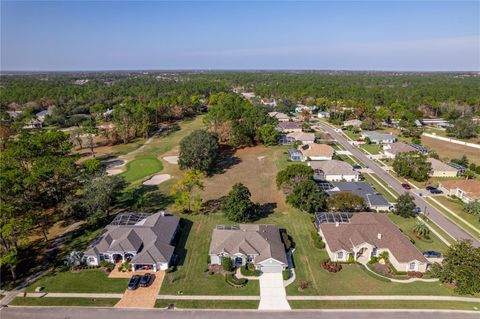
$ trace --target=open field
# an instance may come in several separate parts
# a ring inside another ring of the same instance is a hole
[[[460,158],[464,155],[466,155],[470,162],[475,164],[480,165],[480,153],[479,149],[472,148],[431,138],[422,136],[421,140],[423,145],[428,147],[437,153],[440,157],[440,159],[446,162],[450,161],[452,159]]]
[[[65,307],[72,306],[103,307],[112,307],[120,300],[115,298],[59,298],[55,297],[41,298],[30,298],[16,297],[11,303],[11,305],[20,306],[63,306]]]
[[[259,301],[255,300],[192,300],[157,300],[155,306],[157,308],[164,308],[170,305],[170,304],[174,304],[176,308],[185,309],[258,309]]]
[[[289,303],[292,309],[385,309],[438,309],[461,310],[465,310],[478,311],[480,307],[480,303],[449,301],[430,301],[380,300],[371,301],[373,300],[329,301],[303,300],[290,300]]]
[[[103,270],[97,269],[93,269],[91,270],[84,270],[76,272],[69,271],[55,272],[42,277],[27,287],[27,292],[34,292],[36,287],[44,287],[43,292],[85,293],[123,293],[127,286],[129,279],[117,279],[108,278],[108,276]]]

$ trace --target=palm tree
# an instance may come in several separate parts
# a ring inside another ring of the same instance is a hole
[[[417,221],[413,229],[413,230],[418,236],[422,237],[426,237],[430,232],[430,231],[425,222],[421,221]]]

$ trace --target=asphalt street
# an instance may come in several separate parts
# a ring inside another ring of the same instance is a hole
[[[147,318],[166,319],[247,319],[256,318],[269,319],[369,319],[377,317],[383,319],[478,319],[480,315],[477,311],[476,313],[441,311],[409,311],[401,310],[397,311],[385,310],[372,311],[368,310],[362,311],[340,310],[304,311],[270,312],[244,310],[240,311],[177,311],[171,310],[149,309],[142,310],[138,309],[102,308],[38,308],[32,307],[24,308],[8,307],[0,310],[0,319],[113,319],[143,319]]]
[[[343,134],[335,131],[332,127],[324,123],[318,123],[317,125],[327,132],[340,144],[354,156],[359,159],[362,163],[366,165],[382,180],[389,185],[395,191],[400,194],[407,192],[402,186],[400,182],[379,166],[374,160],[370,159],[367,155],[351,144]],[[460,227],[449,219],[423,199],[415,194],[414,199],[417,206],[427,213],[428,217],[453,237],[457,239],[470,239],[475,247],[480,247],[480,241],[475,238],[466,232]]]

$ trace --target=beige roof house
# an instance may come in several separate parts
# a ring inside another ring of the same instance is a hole
[[[292,132],[290,133],[286,134],[287,138],[292,139],[296,141],[302,142],[304,144],[314,143],[315,139],[315,137],[314,133],[298,132]]]
[[[239,225],[219,225],[213,230],[209,253],[212,264],[221,264],[221,258],[231,258],[236,265],[244,265],[248,262],[252,262],[256,268],[264,272],[280,272],[287,267],[287,261],[285,247],[281,239],[280,232],[276,225],[272,225],[241,224]]]
[[[395,158],[397,154],[402,153],[410,152],[413,151],[417,151],[415,148],[408,144],[401,142],[397,142],[395,143],[386,144],[383,146],[384,154],[385,156],[389,158]]]
[[[459,198],[463,201],[467,203],[473,202],[476,200],[480,200],[480,180],[446,180],[439,183],[439,188],[447,194],[451,196],[455,196]]]
[[[365,263],[369,261],[372,256],[377,256],[383,251],[389,252],[389,259],[393,266],[399,271],[418,271],[422,272],[426,271],[428,261],[416,247],[411,243],[409,239],[385,214],[375,213],[352,213],[337,217],[335,213],[316,213],[316,225],[320,233],[326,244],[326,248],[332,260],[337,261],[341,261],[348,260],[348,255],[352,254],[355,260]],[[333,216],[324,217],[329,214]]]
[[[287,114],[279,112],[269,112],[268,115],[275,118],[279,121],[281,122],[285,121],[289,121],[290,120],[290,116],[287,115]]]
[[[427,162],[431,163],[431,167],[430,176],[435,177],[454,177],[458,175],[458,170],[447,164],[441,161],[434,158],[429,158],[428,157]]]
[[[343,122],[343,126],[347,127],[350,126],[356,127],[360,127],[362,123],[362,121],[357,119],[352,119],[354,120],[348,120]]]
[[[292,132],[302,132],[302,122],[296,121],[281,121],[283,122],[279,122],[276,128],[277,131],[285,133]]]
[[[346,162],[337,160],[332,160],[328,161],[322,161],[308,162],[308,164],[314,171],[314,180],[337,181],[343,181],[341,180],[350,181],[359,181],[360,173],[353,169],[351,165]]]
[[[303,159],[304,161],[308,159],[315,160],[331,160],[334,154],[334,149],[330,146],[325,144],[321,144],[311,143],[313,144],[299,145],[298,150],[302,153]]]

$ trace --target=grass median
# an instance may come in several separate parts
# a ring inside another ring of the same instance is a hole
[[[185,309],[258,309],[259,301],[257,300],[157,300],[155,304],[155,308],[164,308],[169,306],[173,304],[175,307]]]
[[[480,303],[451,301],[409,300],[337,300],[333,301],[309,300],[290,300],[289,303],[292,309],[407,309],[437,309],[460,310],[465,310],[478,311],[480,308]]]
[[[52,306],[80,306],[103,307],[112,307],[121,299],[111,298],[66,298],[56,297],[40,298],[20,297],[16,297],[9,305],[22,306],[43,306],[47,307]]]

